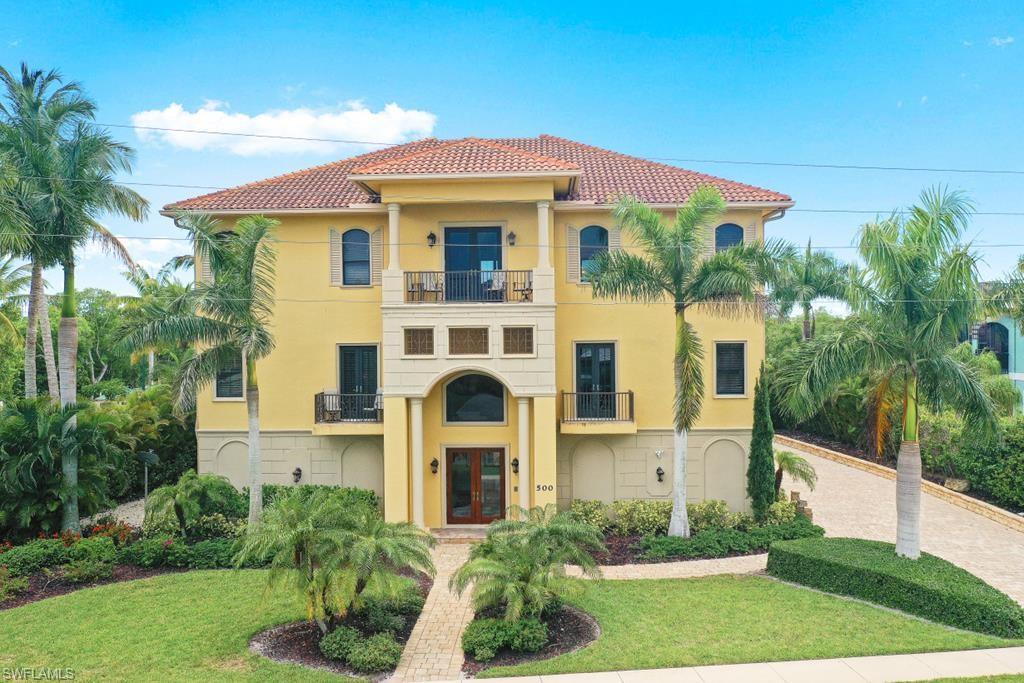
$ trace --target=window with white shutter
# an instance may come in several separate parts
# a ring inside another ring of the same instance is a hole
[[[719,396],[742,396],[746,394],[746,371],[745,360],[746,342],[716,342],[715,347],[715,394]]]
[[[383,232],[380,227],[371,234],[371,285],[382,285],[383,241]]]
[[[731,223],[727,223],[718,226],[714,232],[714,250],[716,253],[737,245],[743,244],[744,238],[744,230],[740,226]]]
[[[580,282],[580,250],[579,231],[571,225],[566,225],[566,276],[568,282]]]

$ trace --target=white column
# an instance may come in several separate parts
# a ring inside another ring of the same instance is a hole
[[[550,251],[549,226],[549,201],[537,201],[538,217],[538,235],[537,246],[538,252],[538,269],[549,269],[553,266]]]
[[[410,398],[411,465],[412,471],[412,521],[419,527],[424,527],[424,476],[423,453],[424,449],[423,440],[423,398]]]
[[[388,234],[389,246],[389,261],[388,270],[397,271],[401,270],[399,256],[400,234],[400,212],[401,208],[398,203],[389,203],[387,206],[389,222],[389,230]]]
[[[519,506],[528,509],[530,508],[531,493],[530,468],[530,412],[529,408],[530,398],[518,398],[518,440],[517,455],[519,462]]]

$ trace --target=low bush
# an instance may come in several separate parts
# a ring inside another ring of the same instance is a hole
[[[10,570],[5,566],[0,566],[0,604],[11,598],[26,591],[29,586],[28,578],[21,576],[13,576]]]
[[[598,527],[603,533],[612,525],[612,521],[609,515],[610,510],[608,505],[601,501],[595,500],[573,500],[570,507],[570,513],[582,522]]]
[[[189,566],[191,557],[191,548],[179,538],[171,536],[145,538],[122,549],[117,556],[120,563],[146,568],[172,567],[181,568]]]
[[[669,501],[635,499],[614,501],[610,506],[598,501],[585,500],[572,502],[571,512],[579,519],[598,526],[604,531],[610,530],[619,536],[644,536],[663,535],[667,533],[673,504]],[[745,529],[755,526],[754,518],[749,514],[731,511],[724,500],[706,500],[686,505],[691,532],[695,534],[708,529],[717,528],[729,529],[734,528]]]
[[[68,561],[68,549],[60,539],[38,539],[19,546],[14,547],[0,555],[0,564],[7,567],[12,577],[26,576],[46,568],[54,568],[64,564]]]
[[[100,562],[112,565],[117,561],[117,549],[112,538],[100,536],[80,540],[66,550],[69,562]]]
[[[402,647],[391,634],[383,633],[378,633],[360,642],[348,652],[347,662],[352,668],[361,673],[373,673],[393,670],[397,665],[401,657]]]
[[[537,652],[548,642],[548,628],[542,621],[530,618],[513,621],[491,618],[479,618],[470,623],[464,631],[461,642],[464,652],[478,661],[487,661],[494,658],[503,648],[521,652]]]
[[[95,524],[85,530],[89,537],[106,537],[111,538],[118,547],[123,546],[129,542],[136,533],[136,529],[131,525],[108,516],[97,520]]]
[[[640,543],[642,559],[656,561],[672,559],[718,558],[766,551],[776,541],[823,536],[824,530],[801,517],[788,523],[753,527],[748,530],[712,528],[699,532],[688,538],[661,536],[647,536]]]
[[[925,553],[917,560],[897,557],[892,544],[859,539],[830,538],[797,540],[772,544],[768,560],[768,572],[773,576],[828,592],[859,598],[952,626],[983,633],[1010,638],[1024,638],[1024,610],[1010,598],[968,572],[940,558]]]
[[[246,519],[230,519],[220,512],[199,516],[193,523],[188,526],[186,535],[192,542],[214,539],[234,539],[244,534],[247,526]]]
[[[767,510],[766,523],[772,525],[786,524],[795,520],[799,511],[795,502],[784,500],[780,500],[771,504]]]
[[[342,662],[347,662],[349,653],[362,641],[362,635],[355,629],[347,626],[341,625],[322,637],[319,643],[319,648],[323,655],[329,659]]]
[[[363,504],[375,510],[380,508],[380,500],[373,490],[351,487],[341,487],[326,485],[303,484],[297,486],[293,485],[265,484],[263,488],[263,501],[264,507],[271,505],[283,492],[297,490],[303,495],[312,495],[315,491],[322,490],[328,491],[344,505],[356,505]],[[247,511],[248,499],[248,489],[243,494]]]
[[[69,582],[79,584],[91,583],[112,577],[114,566],[112,562],[108,562],[92,557],[86,557],[72,561],[63,567],[61,574],[62,578]]]
[[[612,504],[614,532],[620,535],[626,536],[633,535],[643,535],[666,534],[671,517],[672,503],[668,501],[639,500],[622,500],[616,501]]]
[[[192,545],[189,550],[188,566],[193,569],[223,569],[232,568],[235,551],[235,539],[216,538],[201,541]]]

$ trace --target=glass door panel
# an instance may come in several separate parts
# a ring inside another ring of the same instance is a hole
[[[473,453],[469,451],[448,451],[448,523],[472,523],[474,519],[474,500]]]
[[[576,346],[576,367],[577,417],[584,419],[614,419],[616,406],[615,397],[615,349],[613,343],[581,343]]]
[[[504,290],[497,287],[493,271],[502,270],[502,236],[500,227],[457,227],[445,229],[445,244],[444,248],[446,301],[488,301],[500,297]]]
[[[500,450],[485,450],[480,453],[480,522],[485,523],[502,517],[504,509],[504,452]]]
[[[358,346],[354,345],[340,346],[340,374],[339,383],[341,418],[347,420],[356,420],[371,419],[376,409],[376,398],[378,373],[377,366],[377,347],[373,345]]]

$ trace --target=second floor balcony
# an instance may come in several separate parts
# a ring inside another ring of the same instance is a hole
[[[326,392],[322,392],[315,395],[314,405],[315,421],[318,424],[347,423],[379,423],[383,421],[382,399],[379,393],[367,394],[357,394]]]
[[[562,402],[561,429],[562,433],[577,434],[595,433],[610,434],[637,432],[634,412],[635,400],[633,391],[619,391],[617,392],[562,392]]]
[[[456,271],[405,271],[404,276],[405,303],[515,303],[532,302],[534,297],[533,270],[460,270]]]

